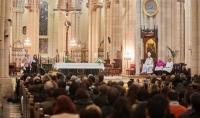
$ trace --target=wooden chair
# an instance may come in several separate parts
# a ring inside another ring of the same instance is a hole
[[[10,63],[9,64],[9,75],[13,74],[13,75],[17,74],[15,73],[16,69],[16,63],[14,62]]]
[[[135,75],[136,65],[134,64],[130,64],[130,68],[126,70],[126,75]]]

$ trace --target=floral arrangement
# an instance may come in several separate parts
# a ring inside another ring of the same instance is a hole
[[[104,62],[102,59],[98,58],[95,60],[95,63],[101,64],[105,63]]]
[[[64,57],[64,61],[67,63],[70,63],[71,62],[71,58],[69,54],[66,54],[65,59]]]

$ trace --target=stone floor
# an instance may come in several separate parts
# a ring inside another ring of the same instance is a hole
[[[19,103],[15,103],[9,102],[9,104],[5,98],[3,100],[3,108],[4,109],[0,110],[1,111],[0,116],[0,118],[22,118],[21,114],[20,105]]]

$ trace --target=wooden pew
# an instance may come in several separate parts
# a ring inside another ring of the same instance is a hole
[[[32,95],[30,95],[29,100],[29,118],[34,118],[34,96]]]

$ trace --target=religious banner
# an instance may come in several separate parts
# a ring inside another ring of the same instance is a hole
[[[157,14],[159,7],[157,0],[145,0],[143,4],[143,10],[145,14],[149,16],[153,16]]]
[[[46,38],[40,38],[39,41],[39,53],[48,53],[48,39]]]

